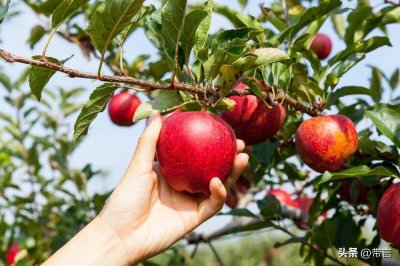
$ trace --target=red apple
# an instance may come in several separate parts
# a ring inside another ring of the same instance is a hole
[[[352,181],[350,180],[344,180],[339,183],[341,183],[341,187],[339,188],[338,193],[342,199],[350,203],[352,203],[351,190]],[[363,204],[367,203],[368,199],[368,194],[369,196],[370,191],[361,181],[357,180],[356,179],[356,183],[358,187],[359,191],[358,198],[357,196],[356,203],[359,204]]]
[[[296,135],[296,149],[301,159],[311,168],[318,172],[331,171],[338,171],[346,160],[357,150],[358,144],[358,136],[353,122],[345,116],[341,115],[330,115],[328,116],[320,116],[309,119],[303,122],[298,129]]]
[[[281,105],[270,108],[254,95],[247,95],[243,96],[231,96],[230,99],[237,103],[231,111],[225,111],[221,113],[221,117],[234,129],[237,139],[241,139],[248,145],[254,145],[265,141],[277,133],[281,126],[285,118],[285,108]],[[241,82],[234,86],[234,90],[242,90],[249,89],[247,85]],[[259,82],[265,90],[268,86],[263,83]]]
[[[238,198],[235,192],[232,189],[228,191],[227,194],[225,202],[227,206],[228,205],[231,209],[232,207],[232,209],[237,207],[239,199]]]
[[[266,196],[274,196],[280,203],[281,204],[286,206],[297,207],[290,194],[284,190],[282,189],[271,189],[273,190],[269,190],[266,194]]]
[[[330,54],[332,49],[332,42],[329,36],[328,36],[324,34],[317,34],[311,44],[310,48],[317,56],[320,60],[326,59]]]
[[[141,103],[140,99],[137,96],[126,91],[117,94],[112,97],[110,101],[108,106],[108,110],[110,118],[114,124],[121,126],[129,126],[133,125],[133,118],[136,110]]]
[[[15,262],[17,254],[21,251],[21,250],[18,244],[14,243],[15,244],[12,244],[6,254],[6,260],[8,265],[13,265]]]
[[[296,207],[305,212],[309,212],[311,206],[315,198],[301,197],[300,197],[294,200],[294,202]],[[327,217],[327,213],[326,212],[322,214],[321,217],[325,218]]]
[[[175,109],[174,111],[162,116],[162,120],[164,123],[166,119],[173,115],[177,113],[181,113],[182,111],[178,108],[179,109]]]
[[[390,186],[384,193],[378,204],[377,217],[377,225],[379,234],[381,238],[388,242],[392,243],[396,248],[400,248],[400,196],[400,183],[397,183]]]
[[[237,145],[235,136],[233,130],[220,118],[214,115],[203,112],[184,112],[177,113],[165,120],[161,130],[157,146],[157,156],[161,171],[167,183],[173,188],[178,191],[187,191],[193,193],[202,193],[209,194],[209,183],[212,178],[217,177],[223,182],[231,172],[236,154]]]

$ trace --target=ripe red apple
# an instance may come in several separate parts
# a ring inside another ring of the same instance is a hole
[[[328,36],[324,34],[317,34],[311,44],[310,48],[317,56],[320,60],[322,60],[327,58],[331,52],[332,48],[332,42],[329,36]]]
[[[353,122],[345,116],[341,115],[331,115],[327,116],[320,116],[309,119],[303,122],[298,129],[296,135],[296,150],[303,161],[311,168],[318,172],[331,171],[338,171],[346,160],[350,156],[357,150],[358,144],[358,136]]]
[[[181,113],[182,111],[178,108],[179,109],[175,109],[174,111],[162,116],[162,120],[164,123],[166,119],[173,115],[177,113]]]
[[[157,156],[161,171],[167,183],[173,188],[178,191],[187,191],[193,193],[202,193],[209,194],[209,183],[212,178],[219,177],[223,183],[231,171],[236,154],[237,145],[235,136],[233,130],[220,118],[214,115],[203,112],[184,112],[177,113],[165,120],[161,130],[157,146]]]
[[[386,241],[392,243],[396,248],[400,248],[400,196],[400,183],[397,183],[390,186],[384,193],[378,204],[377,216],[377,220],[378,230],[380,237]]]
[[[339,183],[341,183],[341,187],[339,188],[338,193],[342,199],[350,203],[352,203],[351,190],[352,180],[344,180]],[[371,190],[366,187],[365,186],[361,181],[357,180],[356,179],[356,183],[358,187],[359,191],[358,198],[357,196],[356,203],[359,204],[363,204],[367,203],[368,199],[368,196]]]
[[[238,198],[238,197],[235,192],[232,189],[228,191],[227,194],[225,202],[227,206],[228,205],[231,209],[232,207],[232,209],[237,207],[239,199]]]
[[[294,200],[294,202],[296,207],[305,212],[309,212],[311,206],[315,198],[301,197],[300,197]],[[327,213],[326,212],[322,214],[321,217],[325,218],[327,217]]]
[[[15,244],[12,244],[6,254],[6,260],[8,265],[12,265],[16,262],[15,261],[17,255],[21,250],[18,244],[14,243]]]
[[[237,139],[242,139],[246,145],[254,145],[265,141],[277,133],[281,126],[285,118],[285,108],[281,105],[270,108],[254,95],[247,95],[243,96],[229,96],[230,99],[237,103],[231,111],[225,111],[221,113],[221,117],[234,129]],[[234,86],[234,90],[242,90],[249,89],[247,85],[241,82],[240,82]],[[258,83],[266,90],[267,85],[261,82]]]
[[[108,106],[108,110],[110,118],[114,124],[121,126],[129,126],[133,125],[133,118],[136,110],[141,103],[140,99],[137,96],[126,91],[117,94],[112,97],[110,101]]]
[[[290,194],[284,190],[282,189],[271,189],[273,190],[269,190],[266,194],[266,196],[274,196],[280,203],[281,204],[286,206],[297,207],[296,203],[293,200]]]

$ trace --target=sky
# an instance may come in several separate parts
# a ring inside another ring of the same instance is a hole
[[[81,167],[91,162],[95,169],[105,170],[107,174],[103,177],[94,179],[89,183],[90,192],[103,192],[115,187],[130,161],[138,139],[144,127],[144,121],[138,122],[135,126],[128,128],[114,126],[109,119],[107,112],[102,112],[92,124],[87,137],[72,157],[71,166]],[[32,52],[26,43],[32,27],[38,23],[44,22],[22,4],[13,1],[11,10],[20,10],[23,15],[15,17],[3,24],[0,33],[0,48],[27,58],[40,53],[46,38],[39,42]],[[389,26],[389,32],[393,46],[381,48],[367,55],[367,57],[362,63],[355,67],[342,78],[338,87],[349,85],[369,86],[370,69],[366,66],[373,65],[383,69],[385,73],[391,74],[395,68],[400,67],[400,25]],[[84,59],[77,47],[62,40],[56,36],[51,43],[48,49],[47,55],[56,57],[60,59],[75,55],[66,65],[83,71],[96,72],[98,63],[95,59],[89,62]],[[127,58],[132,58],[143,53],[155,56],[156,50],[147,39],[142,31],[138,30],[130,38],[124,47]],[[102,83],[96,81],[80,79],[69,79],[65,74],[57,73],[48,84],[46,88],[55,89],[61,86],[65,88],[82,87],[89,89],[81,99],[87,99],[92,89]],[[344,43],[339,40],[334,32],[331,23],[325,23],[321,31],[331,36],[334,44],[332,55],[344,48]],[[6,64],[0,60],[0,67],[14,79],[19,75],[22,69],[26,67],[18,64]],[[232,27],[228,21],[219,15],[215,15],[212,20],[211,33],[223,28],[227,29]],[[250,0],[245,12],[255,15],[259,14],[258,4],[266,1]],[[201,231],[206,230],[226,221],[227,217],[217,217],[200,228]],[[237,1],[229,0],[216,0],[215,2],[222,5],[226,4],[233,8],[240,9]],[[383,1],[370,1],[374,5],[383,2]],[[147,97],[140,95],[141,99],[145,101]],[[0,95],[4,95],[4,91],[0,90]],[[108,72],[104,66],[104,73]],[[147,3],[156,1],[144,1]]]

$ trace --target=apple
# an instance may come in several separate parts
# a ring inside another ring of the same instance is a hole
[[[317,34],[312,42],[310,46],[310,48],[317,56],[320,60],[326,59],[330,54],[332,49],[332,42],[329,36],[328,36],[324,34]]]
[[[175,109],[174,111],[162,116],[162,119],[163,123],[164,123],[166,119],[173,115],[177,113],[181,113],[182,111],[178,108],[179,109]]]
[[[285,118],[285,108],[281,105],[270,108],[254,95],[246,95],[242,96],[229,96],[230,99],[237,103],[231,111],[225,111],[221,113],[221,117],[232,127],[238,139],[242,139],[246,145],[254,145],[265,141],[277,133],[281,126]],[[234,87],[235,90],[245,90],[249,89],[247,85],[239,81]],[[259,83],[264,90],[267,90],[267,85],[259,80]]]
[[[339,170],[345,161],[357,150],[358,144],[358,136],[353,122],[345,116],[341,115],[331,115],[327,116],[320,116],[309,119],[303,122],[297,130],[295,143],[296,149],[301,159],[311,168],[319,172],[330,171],[334,172]]]
[[[18,244],[14,243],[10,246],[10,247],[6,254],[6,260],[8,265],[13,265],[15,263],[16,259],[16,257],[21,250],[20,246]]]
[[[166,119],[162,127],[157,144],[157,156],[161,171],[167,183],[174,189],[178,191],[187,191],[193,193],[200,193],[209,194],[209,184],[211,179],[215,177],[219,177],[223,183],[232,170],[237,148],[235,135],[231,127],[219,117],[205,112],[181,112],[173,115]]]
[[[286,206],[297,207],[290,194],[284,190],[282,189],[271,189],[273,190],[269,190],[266,194],[266,196],[274,196],[280,203],[281,204]]]
[[[238,197],[233,189],[232,189],[227,192],[225,203],[229,206],[229,207],[233,209],[237,207],[239,199],[238,198]]]
[[[133,125],[133,118],[136,110],[141,103],[140,99],[134,94],[132,94],[126,91],[123,91],[113,96],[110,101],[108,107],[108,111],[111,121],[115,124],[121,126],[129,126]]]
[[[396,248],[400,248],[400,219],[399,221],[400,213],[400,183],[396,183],[391,185],[384,193],[378,204],[377,217],[377,224],[378,232],[381,238],[388,242],[392,243]]]
[[[342,184],[338,191],[338,193],[342,199],[350,203],[352,203],[351,190],[352,185],[352,181],[350,180],[344,180],[339,182]],[[356,184],[359,190],[359,193],[357,198],[356,201],[357,204],[364,204],[368,202],[368,196],[371,190],[366,187],[365,186],[361,181],[357,180],[356,179]]]

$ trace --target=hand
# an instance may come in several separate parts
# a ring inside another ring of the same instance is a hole
[[[118,237],[126,252],[127,263],[132,264],[155,255],[166,249],[218,212],[223,206],[226,196],[226,188],[230,187],[238,178],[248,163],[248,155],[240,152],[235,159],[233,171],[225,183],[225,187],[218,178],[213,178],[210,183],[211,197],[200,199],[189,193],[175,191],[165,182],[160,171],[159,164],[153,162],[155,157],[157,140],[162,126],[162,121],[159,114],[155,114],[149,121],[148,125],[140,138],[133,158],[127,170],[119,184],[112,194],[98,217],[99,221],[112,229]],[[244,149],[243,141],[238,140],[238,153]]]
[[[235,158],[233,171],[223,186],[219,178],[213,178],[210,183],[211,195],[207,198],[202,198],[186,192],[178,192],[169,187],[162,177],[158,163],[154,163],[157,142],[162,125],[162,120],[158,113],[152,116],[147,127],[139,140],[134,156],[126,172],[118,185],[106,203],[100,214],[71,240],[43,264],[47,266],[52,265],[62,266],[67,265],[132,265],[157,254],[169,247],[219,211],[223,206],[226,196],[226,191],[238,178],[248,163],[248,154],[240,153],[244,148],[243,141],[238,140],[237,145],[239,154]]]

